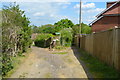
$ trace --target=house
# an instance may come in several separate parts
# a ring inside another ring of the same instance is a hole
[[[117,28],[120,27],[120,0],[119,1],[111,2],[107,2],[107,4],[106,9],[96,16],[98,18],[96,19],[92,22],[91,21],[90,25],[92,28],[92,32],[96,32],[108,30],[113,28]]]

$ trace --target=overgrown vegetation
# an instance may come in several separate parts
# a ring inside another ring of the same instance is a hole
[[[72,42],[72,39],[74,35],[79,34],[80,29],[83,29],[82,30],[82,34],[87,34],[91,33],[91,27],[90,27],[87,25],[83,23],[82,24],[82,28],[80,28],[80,25],[78,24],[74,25],[72,21],[68,19],[61,19],[61,20],[57,22],[53,25],[51,24],[43,25],[39,27],[33,25],[32,28],[34,33],[40,33],[41,34],[42,33],[47,34],[45,33],[50,34],[52,34],[56,36],[55,33],[60,33],[59,37],[60,35],[60,40],[61,46],[71,46]],[[41,45],[43,45],[42,43]],[[58,46],[60,46],[59,44]]]
[[[39,34],[36,38],[34,42],[35,44],[35,46],[42,47],[48,47],[50,45],[46,46],[47,44],[47,40],[51,38],[52,37],[53,37],[55,36],[51,34],[47,34],[41,33],[43,34]],[[49,42],[48,44],[50,44]]]
[[[62,46],[71,46],[73,37],[73,33],[72,28],[65,28],[61,30],[60,33],[61,33],[60,37],[60,41]]]
[[[87,25],[83,23],[81,23],[81,27],[80,29],[80,24],[77,24],[72,27],[73,31],[73,33],[74,35],[79,34],[79,33],[81,29],[81,33],[84,34],[90,34],[91,32],[91,27],[90,27]]]
[[[93,57],[83,50],[80,50],[81,53],[79,54],[81,54],[80,59],[86,63],[86,66],[89,70],[91,74],[92,72],[93,77],[96,78],[120,78],[120,73],[118,72],[112,67],[106,64],[94,57]]]
[[[17,5],[14,3],[14,4],[9,5],[11,6],[4,6],[2,10],[2,59],[3,57],[2,62],[2,76],[5,76],[7,73],[8,72],[12,69],[14,68],[13,61],[13,57],[17,56],[18,54],[22,54],[22,53],[27,51],[27,50],[31,45],[32,41],[31,40],[31,28],[29,24],[30,24],[30,21],[29,20],[24,13],[24,11],[20,10],[19,5]]]

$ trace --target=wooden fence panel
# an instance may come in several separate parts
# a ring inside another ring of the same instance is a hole
[[[85,50],[91,54],[93,53],[93,35],[91,35],[93,34],[89,35],[86,37],[85,38]]]
[[[110,65],[114,66],[115,68],[120,70],[120,28],[118,28],[116,29],[110,30],[102,32],[96,33],[89,35],[88,35],[85,37],[81,37],[80,47],[85,50],[92,55],[96,57],[102,61],[105,62]]]
[[[112,64],[111,63],[112,60],[111,60],[113,45],[113,36],[112,32],[114,31],[106,31],[108,32],[104,32],[98,33],[93,35],[94,39],[93,40],[94,44],[93,42],[93,54],[101,60],[108,63],[108,64]]]

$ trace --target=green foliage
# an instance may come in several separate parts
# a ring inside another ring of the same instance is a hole
[[[72,27],[74,35],[79,34],[80,29],[80,25],[78,24],[77,24]]]
[[[63,19],[54,24],[56,27],[55,26],[56,31],[59,31],[64,28],[72,28],[74,24],[73,24],[71,20],[65,19]]]
[[[35,33],[40,33],[39,29],[40,28],[34,25],[32,25],[32,32]]]
[[[79,24],[77,24],[72,27],[74,34],[74,35],[79,34],[80,30],[81,30],[81,33],[84,34],[90,34],[91,32],[91,27],[90,27],[87,25],[83,23],[82,22],[81,27],[81,29]]]
[[[6,75],[6,73],[12,69],[13,69],[13,65],[11,60],[9,59],[11,59],[5,52],[4,55],[1,57],[3,57],[2,62],[2,75]]]
[[[33,26],[33,33],[47,33],[54,34],[56,31],[54,25],[48,24],[46,25],[42,25],[41,27]]]
[[[60,31],[61,35],[61,41],[60,39],[62,46],[71,46],[73,37],[73,33],[72,28],[65,28]]]
[[[33,26],[35,25],[32,26],[33,32],[34,33],[48,33],[53,34],[57,32],[58,32],[64,28],[69,28],[73,27],[74,24],[73,24],[71,20],[65,19],[63,19],[59,21],[53,25],[52,24],[42,25],[41,27]]]
[[[67,54],[69,52],[57,52],[55,53],[51,53],[54,54]]]
[[[36,38],[34,42],[35,42],[35,46],[42,47],[46,47],[45,44],[46,40],[50,38],[51,37],[55,37],[51,34],[39,34]]]
[[[64,49],[66,47],[60,46],[55,46],[55,49],[60,50]]]
[[[2,19],[3,17],[2,22],[2,47],[3,65],[2,70],[3,68],[2,74],[3,76],[7,74],[6,73],[12,69],[13,67],[12,63],[12,59],[11,57],[17,56],[20,51],[22,53],[26,51],[29,46],[30,48],[31,42],[32,44],[31,37],[31,33],[32,33],[30,25],[29,27],[30,22],[29,19],[24,15],[24,11],[23,11],[19,9],[19,5],[14,4],[9,6],[4,6],[2,10]]]
[[[82,23],[81,27],[82,25],[82,34],[90,34],[91,32],[91,27],[90,27],[87,25],[83,23]]]

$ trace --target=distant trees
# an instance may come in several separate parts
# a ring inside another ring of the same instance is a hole
[[[80,28],[80,24],[77,24],[75,25],[72,28],[73,29],[73,32],[75,36],[76,34],[79,34],[79,32],[81,31],[82,34],[90,34],[91,33],[91,27],[89,27],[87,24],[81,23],[81,28]],[[81,30],[80,30],[81,29]]]
[[[2,66],[3,72],[2,70],[2,75],[4,75],[10,70],[13,68],[12,62],[12,58],[13,56],[17,56],[19,52],[21,54],[26,51],[29,46],[30,48],[31,42],[32,44],[31,37],[31,27],[29,26],[30,22],[28,18],[24,15],[24,11],[23,11],[19,9],[19,5],[13,4],[15,5],[5,6],[3,7],[2,12],[2,54],[3,58],[2,62],[3,62]]]
[[[82,23],[81,28],[82,26],[81,31],[81,33],[84,34],[90,34],[91,32],[91,27],[90,27],[86,24]]]
[[[75,24],[75,26],[72,21],[68,19],[61,19],[61,20],[57,22],[53,25],[51,24],[43,25],[39,27],[35,26],[32,27],[34,33],[43,33],[47,34],[45,33],[50,34],[55,34],[57,32],[61,33],[60,34],[61,39],[60,37],[60,39],[61,45],[66,46],[71,46],[73,36],[77,34],[79,34],[80,28],[81,30],[82,35],[83,34],[90,34],[91,32],[91,27],[90,27],[87,25],[83,23],[81,23],[81,27],[81,29],[79,24]]]
[[[32,26],[33,32],[34,33],[47,33],[54,34],[56,32],[55,27],[55,26],[51,24],[48,24],[44,25],[40,26],[42,27]]]
[[[73,34],[79,34],[80,28],[81,30],[82,35],[83,34],[90,34],[91,32],[91,26],[90,28],[87,24],[81,23],[81,27],[81,29],[79,24],[75,24],[75,26],[72,21],[68,19],[61,19],[61,20],[55,23],[54,25],[50,24],[43,25],[39,27],[33,25],[32,27],[33,31],[33,33],[48,33],[53,34],[60,31],[65,28],[72,28],[73,30]]]

